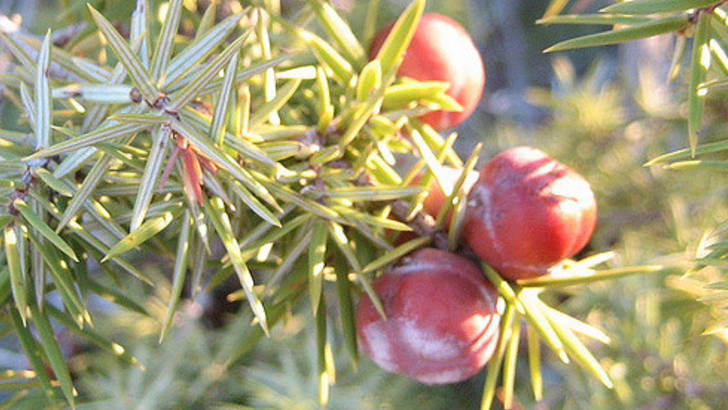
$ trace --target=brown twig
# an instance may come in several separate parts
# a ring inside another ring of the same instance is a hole
[[[440,249],[448,250],[448,237],[446,232],[436,229],[436,224],[434,218],[427,214],[417,213],[411,221],[405,222],[420,236],[429,236],[433,238],[434,246]],[[399,220],[406,221],[409,212],[409,202],[402,200],[396,200],[392,202],[392,212]]]

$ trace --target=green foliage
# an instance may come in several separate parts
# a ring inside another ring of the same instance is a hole
[[[652,111],[647,101],[638,101],[649,119],[632,119],[624,107],[625,94],[614,85],[602,88],[589,77],[577,82],[564,60],[554,59],[561,92],[531,89],[530,100],[548,109],[553,119],[534,131],[500,121],[464,162],[453,150],[456,134],[445,137],[415,118],[432,109],[462,109],[446,92],[447,84],[396,78],[396,72],[426,1],[414,0],[403,12],[374,61],[367,62],[365,46],[377,23],[380,1],[370,1],[363,16],[363,38],[327,0],[308,0],[294,16],[281,16],[278,1],[262,1],[220,19],[214,2],[202,13],[197,2],[139,0],[119,8],[93,1],[86,11],[74,3],[60,18],[88,25],[56,46],[50,30],[42,41],[20,34],[0,33],[0,41],[15,63],[0,79],[17,120],[0,121],[0,226],[3,230],[0,265],[3,341],[19,345],[35,372],[9,374],[2,388],[16,391],[5,403],[100,406],[198,407],[212,403],[224,409],[237,405],[288,408],[372,408],[406,399],[422,408],[528,403],[531,398],[555,406],[636,407],[654,398],[672,394],[678,406],[721,406],[719,399],[691,397],[687,384],[691,376],[704,394],[725,395],[720,383],[708,379],[726,364],[719,347],[697,344],[678,349],[675,342],[704,332],[726,337],[725,223],[705,234],[687,261],[680,253],[698,228],[682,219],[680,207],[696,207],[680,198],[681,185],[655,181],[662,168],[713,173],[726,167],[720,157],[728,144],[714,138],[728,72],[726,14],[719,1],[639,0],[615,4],[597,13],[560,15],[569,2],[552,0],[540,24],[607,24],[614,29],[560,42],[547,51],[614,44],[671,32],[677,34],[675,66],[681,65],[685,38],[693,37],[687,79],[687,147],[667,154],[662,139],[643,137],[648,128],[674,132],[681,120],[668,106]],[[537,141],[581,171],[597,190],[603,220],[649,217],[643,229],[618,232],[620,225],[604,226],[592,243],[601,253],[561,263],[555,276],[509,283],[484,266],[504,301],[501,339],[483,378],[453,387],[424,388],[398,376],[352,371],[372,365],[359,359],[353,311],[358,294],[366,292],[386,317],[370,282],[384,267],[435,238],[427,236],[393,247],[390,230],[409,231],[424,199],[422,189],[446,163],[466,168],[433,225],[442,230],[450,210],[454,211],[445,247],[456,249],[467,199],[460,188],[480,154],[542,134],[555,136]],[[223,289],[227,300],[244,301],[241,313],[220,331],[201,328],[192,312],[203,295]],[[65,358],[57,333],[71,332],[102,350]],[[666,297],[640,295],[635,302],[613,290],[624,282],[632,294],[667,280]],[[697,309],[696,298],[710,305],[716,320],[694,320],[684,312]],[[540,347],[542,340],[564,364],[573,360],[587,372],[564,368]],[[712,359],[704,370],[684,371],[701,354]],[[92,306],[102,298],[120,310],[108,316]],[[691,187],[689,193],[704,195],[720,183],[711,181],[706,187]],[[399,162],[406,152],[414,164],[407,174]],[[419,170],[426,170],[418,187],[408,184]],[[382,392],[381,396],[361,396],[361,386]],[[638,167],[649,155],[652,172]],[[564,311],[587,312],[581,320]],[[672,219],[662,216],[660,209],[672,209]],[[234,272],[237,282],[233,289],[226,288]],[[641,274],[612,285],[612,279]]]
[[[712,140],[701,144],[700,140],[705,138],[711,125],[720,123],[717,118],[708,118],[714,123],[706,122],[706,106],[712,97],[720,101],[723,97],[719,85],[724,83],[728,72],[725,55],[727,14],[719,1],[638,0],[611,5],[600,11],[607,13],[617,13],[611,21],[615,24],[625,24],[629,27],[582,37],[557,44],[551,50],[598,45],[608,42],[620,42],[658,34],[654,27],[661,27],[660,32],[674,32],[679,37],[675,44],[673,65],[679,67],[684,45],[682,37],[692,34],[692,50],[689,62],[688,107],[688,148],[660,155],[648,161],[645,166],[663,166],[669,169],[690,171],[701,169],[719,171],[724,168],[724,161],[712,158],[725,150],[726,140]],[[698,276],[698,272],[711,268],[721,271],[726,267],[722,262],[726,255],[720,252],[720,246],[712,244],[721,242],[723,224],[705,233],[698,244],[692,267],[686,271],[686,275],[698,277],[709,282],[714,273],[708,271]],[[575,16],[559,20],[557,16],[542,20],[541,23],[605,23],[612,18],[607,14],[594,16]],[[700,299],[710,302],[721,300],[721,281],[707,283]],[[726,330],[725,323],[719,322],[709,328],[708,334]],[[629,19],[646,14],[654,15],[647,20],[636,20],[631,24]],[[683,26],[669,28],[668,20],[676,22],[683,20]],[[671,77],[679,68],[671,70]]]

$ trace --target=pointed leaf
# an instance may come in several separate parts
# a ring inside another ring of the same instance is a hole
[[[500,336],[497,343],[495,351],[490,359],[486,368],[486,378],[484,383],[480,410],[490,410],[491,406],[496,393],[496,385],[510,337],[512,331],[515,326],[520,326],[520,321],[516,321],[517,314],[515,305],[511,303],[507,303],[500,324]]]
[[[151,65],[151,77],[155,79],[163,78],[167,70],[171,55],[173,50],[174,40],[178,30],[182,12],[183,0],[171,0],[168,5],[167,10],[160,34],[154,52]]]
[[[166,126],[153,129],[152,136],[153,141],[142,177],[139,186],[139,192],[136,197],[130,227],[131,232],[135,231],[143,222],[145,218],[155,190],[159,178],[162,172],[163,164],[171,134],[170,128]]]
[[[560,359],[565,363],[569,362],[562,343],[546,319],[543,312],[540,308],[534,301],[534,299],[538,300],[537,295],[529,294],[528,292],[524,293],[524,289],[515,286],[513,287],[506,281],[492,268],[484,263],[481,263],[482,269],[486,277],[496,288],[501,296],[510,304],[516,306],[538,332],[544,340],[555,352]]]
[[[137,0],[135,9],[132,13],[130,32],[130,42],[133,43],[141,39],[139,54],[140,60],[143,66],[149,68],[149,51],[150,20],[150,5],[148,4],[148,0]]]
[[[234,88],[234,82],[237,71],[238,59],[239,54],[235,54],[230,60],[225,70],[225,75],[221,88],[214,106],[215,110],[210,128],[209,137],[211,141],[216,141],[221,148],[224,143],[226,128],[226,121],[228,117],[228,110],[230,106],[230,101]],[[216,7],[212,6],[208,8],[214,9]]]
[[[53,56],[48,73],[51,77],[65,82],[88,81],[106,81],[108,78],[109,71],[93,62],[87,59],[79,58],[68,52],[64,49],[53,45],[53,35],[51,38],[50,51]],[[37,51],[37,53],[31,53],[36,59],[43,47],[42,41],[24,34],[14,34],[15,38],[19,43],[23,43],[23,48],[27,51]],[[80,60],[79,65],[73,60]]]
[[[681,11],[706,7],[721,2],[716,0],[634,0],[617,3],[604,8],[599,11],[607,13],[640,14],[646,14],[663,13]]]
[[[118,114],[114,114],[108,117],[109,120],[117,121],[121,123],[130,123],[151,125],[155,125],[162,124],[167,122],[168,118],[158,113],[141,114],[135,113],[120,113]]]
[[[212,1],[205,10],[198,26],[197,31],[195,34],[195,40],[199,40],[215,23],[217,4],[215,1]]]
[[[292,190],[286,186],[264,179],[260,179],[261,183],[276,196],[284,201],[292,203],[305,210],[321,217],[339,222],[343,222],[340,217],[339,214],[330,208],[308,198],[302,196]]]
[[[529,322],[539,333],[548,346],[553,349],[562,362],[569,363],[564,344],[565,342],[561,340],[560,336],[547,319],[547,314],[541,304],[537,293],[533,293],[532,290],[515,287],[516,299],[522,308],[526,317]]]
[[[686,16],[673,16],[664,18],[654,19],[648,22],[636,24],[626,27],[594,34],[587,35],[560,42],[544,50],[544,52],[550,52],[567,50],[579,48],[599,46],[620,43],[650,37],[660,34],[677,31],[683,29],[690,23]]]
[[[99,128],[93,131],[75,138],[72,138],[39,151],[25,158],[24,161],[46,157],[53,156],[103,142],[111,139],[125,136],[139,132],[149,127],[149,124],[129,123],[119,123],[103,128]]]
[[[28,228],[26,225],[22,225],[20,220],[16,218],[16,222],[14,227],[17,239],[17,245],[18,253],[20,260],[20,266],[23,273],[23,280],[27,281],[28,266],[27,265],[28,247],[27,240],[25,234],[28,230]],[[30,285],[30,281],[24,282],[26,285]]]
[[[686,161],[680,161],[671,163],[665,166],[667,167],[665,168],[678,170],[689,169],[703,169],[724,170],[728,170],[728,161],[695,160],[688,160]]]
[[[317,66],[316,71],[316,81],[318,101],[317,108],[319,120],[317,125],[320,134],[325,132],[334,116],[334,108],[331,102],[331,98],[329,86],[329,80],[323,68]]]
[[[364,32],[361,36],[362,39],[371,39],[374,35],[378,25],[377,22],[379,14],[379,10],[381,6],[380,0],[368,0],[366,15],[363,27]]]
[[[226,132],[224,139],[226,145],[232,148],[247,159],[253,160],[270,167],[275,168],[279,167],[278,163],[273,160],[261,149],[256,145],[230,132]],[[197,130],[201,130],[198,135],[209,134],[209,130],[211,126],[210,118],[197,111],[187,108],[182,111],[182,117],[190,122]],[[213,141],[216,143],[219,141]]]
[[[196,40],[173,58],[168,67],[165,88],[177,81],[194,67],[198,65],[217,49],[217,48],[237,26],[244,13],[237,13],[226,18],[210,30],[202,37]]]
[[[52,243],[60,250],[74,260],[78,262],[78,259],[70,246],[37,215],[33,211],[30,206],[21,199],[19,198],[13,202],[13,206],[23,215],[24,219],[42,235]]]
[[[569,0],[550,0],[548,5],[544,13],[544,17],[554,16],[562,12],[563,10],[569,2]]]
[[[246,237],[241,243],[241,250],[248,251],[257,250],[261,247],[271,243],[274,243],[287,234],[291,232],[303,224],[310,220],[312,216],[308,214],[302,214],[285,222],[279,229],[275,229],[265,234],[254,240],[250,237]]]
[[[576,333],[598,341],[605,344],[611,344],[611,338],[601,330],[579,320],[551,307],[544,305],[545,309],[557,320]]]
[[[710,15],[706,13],[701,13],[698,18],[697,28],[693,43],[693,47],[691,59],[691,73],[688,98],[688,128],[689,146],[694,157],[699,137],[698,133],[702,127],[703,123],[703,115],[705,103],[705,95],[708,91],[699,89],[700,85],[704,82],[711,63],[711,55],[708,42],[709,30],[709,23]]]
[[[103,336],[93,330],[86,328],[79,328],[73,321],[69,320],[67,314],[61,311],[52,305],[49,304],[46,308],[49,314],[64,325],[67,329],[80,336],[99,347],[109,352],[128,363],[144,369],[144,367],[135,356],[131,354],[122,346],[115,342],[108,340]]]
[[[396,21],[389,34],[380,49],[376,57],[381,63],[382,72],[385,76],[397,70],[400,64],[414,34],[421,16],[424,10],[425,4],[425,0],[415,0],[409,5]]]
[[[190,291],[192,300],[193,298],[194,300],[202,289],[201,283],[202,281],[202,276],[205,272],[207,255],[207,250],[203,241],[204,240],[198,238],[195,242],[196,246],[192,248],[193,253],[192,257],[193,265],[191,269]]]
[[[443,204],[436,218],[436,227],[439,229],[443,227],[445,223],[447,214],[449,213],[450,209],[454,202],[455,198],[467,197],[467,193],[462,188],[468,176],[474,169],[479,158],[479,155],[483,145],[482,143],[478,143],[473,149],[470,156],[464,165],[458,178],[453,187],[453,191],[447,196],[447,200]],[[457,205],[468,201],[459,201]]]
[[[182,208],[177,208],[170,211],[164,212],[159,216],[147,219],[140,227],[112,246],[101,261],[102,263],[113,257],[117,256],[137,247],[142,243],[154,236],[166,228],[181,212]]]
[[[241,184],[233,180],[230,186],[235,194],[254,212],[263,219],[272,225],[280,227],[281,224],[277,217],[266,207],[259,201]]]
[[[309,163],[313,166],[320,166],[340,158],[343,154],[343,150],[340,146],[332,145],[316,151],[310,158]]]
[[[453,191],[458,195],[453,200],[456,204],[452,212],[452,216],[448,230],[448,249],[452,251],[456,250],[460,242],[460,238],[463,230],[466,219],[468,196],[464,191]],[[446,221],[446,218],[442,217],[442,221]]]
[[[50,63],[50,53],[51,33],[50,28],[46,34],[38,57],[35,81],[35,97],[36,117],[35,121],[36,143],[36,148],[44,148],[49,146],[51,141],[50,136],[50,128],[52,123],[51,112],[52,105],[51,100],[51,95],[48,75]]]
[[[170,96],[171,102],[166,108],[167,111],[176,112],[189,103],[194,98],[202,94],[201,89],[219,74],[220,70],[227,64],[234,54],[238,52],[240,48],[252,31],[248,30],[227,47],[212,61],[189,83],[180,90]]]
[[[298,230],[292,241],[294,245],[284,257],[276,271],[275,271],[266,284],[266,289],[274,289],[276,285],[280,282],[283,277],[291,273],[295,263],[308,247],[313,233],[311,227],[311,220],[309,220],[307,224]],[[288,294],[281,291],[278,292],[285,296]],[[282,285],[278,288],[284,288]]]
[[[59,178],[65,177],[81,168],[91,157],[97,154],[96,148],[92,147],[87,147],[75,151],[71,153],[63,159],[56,169],[53,172],[54,177]]]
[[[329,225],[330,235],[341,251],[344,255],[351,268],[357,273],[361,271],[361,265],[357,257],[357,253],[347,237],[342,226],[333,221],[329,221]]]
[[[414,128],[419,132],[428,146],[435,149],[438,153],[438,157],[442,155],[455,167],[462,167],[463,162],[451,146],[447,142],[448,140],[444,138],[428,124],[424,124],[418,120],[411,120],[410,122]]]
[[[68,223],[68,227],[82,239],[91,246],[87,248],[95,259],[98,260],[102,259],[104,255],[108,253],[109,248],[101,241],[76,222],[72,220]],[[155,284],[148,277],[127,261],[120,257],[115,257],[110,259],[134,277],[150,285]]]
[[[387,251],[393,250],[392,246],[378,233],[376,228],[391,229],[399,231],[411,231],[412,229],[408,225],[389,219],[378,216],[373,216],[363,212],[354,211],[351,207],[334,205],[330,208],[339,213],[344,220],[344,224],[351,226],[368,239],[380,249]],[[371,227],[366,224],[371,224]]]
[[[382,75],[380,61],[375,59],[364,66],[357,82],[357,100],[363,102],[367,101],[371,92],[381,87]],[[386,99],[386,92],[385,97]]]
[[[263,58],[268,59],[272,58],[270,39],[268,28],[269,21],[268,17],[262,8],[255,9],[256,22],[255,29],[257,39],[260,46],[260,51]],[[271,67],[264,72],[263,79],[263,92],[265,101],[268,102],[274,99],[276,95],[276,85],[275,72]],[[275,109],[268,114],[268,118],[271,123],[276,125],[280,124],[280,117]]]
[[[28,360],[35,371],[36,377],[40,380],[45,394],[51,406],[56,406],[57,398],[49,377],[45,370],[45,366],[35,339],[16,309],[10,308],[10,315],[18,338]]]
[[[642,266],[626,267],[596,271],[590,271],[588,275],[568,276],[550,276],[548,275],[532,279],[521,279],[516,282],[520,287],[554,287],[569,286],[583,284],[587,284],[603,280],[612,280],[631,275],[643,273],[655,273],[665,271],[665,266],[659,265],[646,265]]]
[[[311,190],[310,192],[327,198],[344,199],[355,201],[385,201],[406,198],[420,193],[423,190],[417,186],[410,186],[404,187],[385,185],[380,185],[376,186],[369,186],[365,187],[349,186],[338,188],[334,188],[323,190]]]
[[[49,321],[45,313],[40,312],[35,304],[30,304],[34,324],[40,339],[39,343],[46,355],[50,363],[50,366],[55,374],[60,384],[62,392],[70,405],[74,408],[74,390],[71,377],[70,372],[54,334]]]
[[[650,22],[652,18],[644,16],[637,16],[613,14],[580,14],[576,15],[555,15],[537,20],[535,24],[542,24],[546,25],[551,24],[596,24],[611,25],[624,24],[629,25]]]
[[[323,272],[325,265],[324,259],[326,252],[326,243],[328,239],[327,221],[318,219],[313,225],[313,234],[309,245],[308,262],[308,277],[310,301],[314,316],[317,316],[319,305],[324,303],[322,299],[323,279]]]
[[[440,187],[446,187],[448,186],[443,179],[444,178],[441,165],[437,158],[430,148],[426,143],[417,130],[414,130],[411,135],[412,140],[424,161]],[[452,192],[443,192],[446,197],[450,196]]]
[[[519,347],[520,335],[520,318],[517,314],[515,319],[516,325],[513,326],[504,357],[503,372],[503,403],[504,409],[509,409],[513,408],[514,383],[515,381],[517,360]]]
[[[331,349],[327,341],[327,319],[325,298],[320,294],[319,303],[314,309],[314,312],[320,311],[316,318],[316,331],[317,353],[317,372],[318,388],[319,404],[321,408],[325,408],[328,402],[329,396],[330,377],[326,360],[327,349]]]
[[[55,250],[40,242],[40,238],[36,238],[31,231],[29,236],[34,246],[40,253],[44,262],[48,266],[56,288],[59,292],[68,311],[75,323],[82,328],[85,319],[90,323],[90,315],[82,303],[78,295],[74,286],[74,279],[66,263],[59,256]]]
[[[390,264],[416,249],[431,242],[432,238],[428,237],[419,237],[403,244],[386,253],[368,264],[363,268],[361,273],[363,274],[375,271],[385,266]]]
[[[83,78],[89,81],[100,83],[98,82],[108,81],[111,74],[109,70],[96,64],[95,62],[84,58],[76,57],[72,57],[71,60],[72,63],[82,75]]]
[[[5,46],[5,47],[20,63],[23,67],[30,71],[35,68],[35,64],[33,61],[16,39],[16,36],[5,33],[0,30],[0,39]]]
[[[22,319],[23,325],[25,325],[28,312],[27,290],[26,285],[25,273],[22,269],[18,244],[17,234],[14,226],[7,226],[4,230],[4,246],[7,266],[9,271],[12,294],[15,304]]]
[[[90,5],[87,5],[95,22],[107,40],[117,57],[124,66],[130,77],[144,98],[150,105],[154,105],[160,93],[154,85],[152,78],[142,64],[138,57],[129,45],[105,17]]]
[[[528,326],[527,337],[528,348],[529,366],[530,378],[535,400],[537,401],[541,401],[543,397],[543,379],[541,369],[541,363],[540,342],[537,334],[531,326]]]
[[[545,316],[568,350],[570,354],[575,360],[589,371],[603,384],[611,390],[614,386],[606,371],[602,367],[596,359],[591,353],[569,328],[565,326],[548,310],[544,309]],[[542,306],[543,302],[538,301]]]
[[[663,154],[651,160],[644,164],[645,167],[680,159],[685,159],[695,155],[717,152],[728,150],[728,140],[727,140],[703,144],[697,146],[693,155],[690,148],[681,149],[669,153]]]
[[[225,152],[223,151],[205,136],[201,134],[193,128],[180,121],[173,121],[171,124],[172,129],[191,141],[195,147],[251,190],[259,197],[275,207],[279,209],[279,207],[272,196],[261,183],[257,181],[251,173],[242,167],[238,162]]]
[[[269,68],[277,66],[284,62],[299,56],[298,54],[284,54],[280,56],[269,60],[254,64],[247,68],[240,70],[239,68],[235,81],[237,83],[244,82],[250,79],[250,78],[263,72]],[[201,90],[200,95],[206,95],[214,92],[220,89],[223,79],[215,80],[210,82]]]
[[[234,235],[223,201],[219,197],[215,197],[207,201],[203,202],[206,212],[225,247],[242,286],[245,291],[246,297],[253,313],[257,319],[259,324],[265,333],[268,334],[268,329],[266,319],[266,314],[263,305],[253,290],[254,283],[251,275],[240,253],[240,247]]]
[[[36,104],[31,96],[25,83],[21,81],[20,86],[20,92],[21,98],[25,112],[28,118],[28,122],[30,123],[32,128],[34,132],[38,122],[37,121]]]
[[[310,0],[309,2],[317,16],[319,21],[328,35],[336,41],[348,61],[358,68],[363,66],[367,62],[367,57],[363,47],[346,22],[336,11],[331,4],[325,1],[317,0]]]
[[[332,47],[321,38],[310,32],[300,31],[298,34],[302,37],[321,64],[330,68],[334,75],[342,84],[348,84],[354,75],[354,70],[350,63],[343,57]]]
[[[58,179],[49,171],[44,168],[36,167],[31,169],[32,173],[37,177],[41,179],[46,185],[55,191],[64,196],[69,197],[73,196],[73,191],[65,182]]]
[[[41,310],[44,310],[45,300],[46,271],[42,254],[39,246],[33,245],[30,250],[31,264],[30,274],[34,282],[35,294],[35,300]],[[43,217],[45,212],[37,201],[33,201],[32,203],[34,211]],[[32,243],[34,230],[32,228],[28,233]],[[47,245],[41,238],[40,241],[43,246],[53,247]],[[59,257],[56,252],[56,258],[60,258]]]
[[[344,269],[345,264],[339,263],[336,270],[336,276],[337,294],[339,309],[339,315],[340,317],[345,346],[351,357],[354,368],[358,367],[359,356],[358,351],[355,312],[355,307],[352,298],[351,282],[349,281],[347,273],[348,271]],[[330,228],[333,223],[329,222]]]
[[[84,179],[82,184],[73,196],[67,206],[59,222],[56,232],[60,232],[82,208],[96,188],[98,184],[105,175],[113,160],[112,155],[104,154],[93,166]]]
[[[188,258],[190,247],[190,223],[191,215],[187,210],[182,218],[182,226],[178,238],[178,242],[173,273],[173,282],[169,301],[167,307],[167,311],[162,326],[162,330],[160,335],[159,342],[161,343],[169,330],[181,296],[185,280],[189,258]]]
[[[382,104],[384,110],[387,111],[404,107],[413,102],[423,101],[437,104],[441,108],[450,111],[462,111],[462,108],[457,101],[445,93],[449,87],[449,83],[438,81],[429,81],[425,82],[413,81],[402,84],[398,84],[390,87],[386,90]]]
[[[287,81],[283,86],[278,89],[275,97],[256,109],[250,119],[250,127],[256,127],[263,123],[273,113],[285,105],[294,94],[301,82],[300,78]]]
[[[132,102],[130,95],[133,89],[132,86],[124,84],[72,84],[59,88],[54,88],[51,95],[55,98],[71,98],[80,97],[87,101],[105,104],[126,104]]]
[[[151,316],[144,306],[128,297],[115,289],[107,287],[91,279],[88,280],[89,289],[97,295],[114,303],[128,310],[136,312],[144,316],[151,317]]]

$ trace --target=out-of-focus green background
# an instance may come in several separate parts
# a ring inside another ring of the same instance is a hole
[[[652,157],[686,145],[685,75],[667,83],[673,37],[663,36],[628,44],[544,55],[542,50],[560,40],[598,30],[580,26],[540,26],[533,23],[545,12],[546,0],[451,0],[429,2],[428,10],[452,16],[470,30],[483,55],[487,73],[487,91],[477,111],[460,129],[456,147],[465,157],[475,143],[484,142],[483,160],[510,146],[527,144],[539,147],[586,176],[598,197],[599,221],[593,239],[581,256],[611,250],[617,254],[611,263],[615,266],[661,263],[675,267],[667,272],[568,289],[549,298],[548,302],[610,334],[611,345],[588,344],[617,385],[611,392],[577,367],[563,365],[548,352],[544,359],[545,399],[539,405],[533,402],[526,359],[519,361],[516,385],[518,406],[525,408],[662,409],[725,409],[728,395],[728,334],[703,335],[718,313],[697,300],[704,296],[703,284],[718,273],[705,269],[684,278],[701,237],[725,218],[726,179],[716,172],[676,171],[641,166]],[[318,407],[315,344],[308,310],[292,316],[242,360],[226,370],[216,365],[247,326],[248,315],[213,294],[185,303],[172,334],[161,346],[157,342],[160,323],[100,304],[97,330],[126,342],[147,367],[146,372],[127,365],[68,336],[69,358],[82,397],[92,401],[78,408],[266,408],[305,409]],[[331,409],[407,408],[418,409],[467,409],[479,406],[484,374],[455,385],[429,387],[380,370],[366,358],[358,370],[352,369],[345,355],[333,353],[337,360],[336,383],[331,392]],[[68,23],[58,20],[60,3],[48,0],[0,0],[0,14],[21,14],[24,28],[35,35]],[[719,95],[708,104],[706,140],[725,131],[726,99]],[[162,317],[170,286],[160,287],[151,295],[130,285],[150,311]],[[366,1],[333,1],[361,34]],[[95,1],[97,8],[111,11],[110,19],[128,20],[134,1]],[[395,17],[408,2],[402,0],[382,1],[379,25]],[[574,0],[566,9],[576,13],[595,11],[610,3],[602,0]],[[24,367],[23,357],[0,348],[0,368]],[[149,260],[143,268],[163,282],[170,268]],[[283,12],[294,12],[300,1],[283,1]],[[37,402],[25,400],[24,407],[43,406],[40,394]],[[3,107],[4,120],[13,113]],[[334,347],[340,350],[341,342],[334,337]]]

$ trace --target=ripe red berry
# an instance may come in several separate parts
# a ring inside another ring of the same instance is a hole
[[[428,193],[423,202],[423,212],[435,218],[439,215],[439,213],[449,194],[453,190],[456,183],[462,172],[462,168],[446,165],[442,167],[440,174],[440,180],[446,186],[444,191],[437,178],[431,178],[426,188]],[[397,232],[393,243],[396,247],[419,236],[413,231]],[[479,176],[478,172],[472,170],[467,176],[461,187],[461,188],[467,195]],[[416,175],[409,185],[416,186],[420,184],[424,171]],[[452,217],[452,210],[449,211],[447,218],[448,224]],[[393,236],[396,233],[390,232]]]
[[[421,382],[431,384],[453,383],[469,378],[479,371],[492,355],[498,340],[500,316],[497,312],[496,305],[498,294],[491,284],[485,280],[481,270],[470,260],[442,250],[426,248],[415,252],[402,259],[400,264],[391,267],[373,283],[374,289],[381,298],[388,320],[382,319],[368,296],[364,295],[360,302],[357,313],[357,327],[360,344],[363,351],[385,370],[409,376]]]
[[[463,107],[463,112],[434,111],[423,115],[420,119],[438,130],[450,129],[463,121],[474,111],[482,95],[486,77],[482,59],[469,34],[455,21],[448,17],[434,13],[427,13],[422,16],[397,74],[421,81],[445,81],[451,83],[447,93]],[[376,34],[372,41],[369,56],[373,59],[383,44],[394,23],[390,23]]]
[[[464,236],[474,252],[506,278],[515,279],[545,275],[549,268],[563,259],[574,255],[586,245],[594,229],[597,214],[595,198],[587,181],[573,170],[552,158],[542,151],[531,147],[516,147],[496,155],[481,171],[479,179],[470,192],[464,232]]]
[[[439,178],[431,178],[430,182],[427,188],[428,195],[423,202],[423,210],[434,217],[437,217],[448,196],[453,189],[463,169],[450,166],[442,166]],[[461,188],[465,193],[469,193],[479,176],[478,172],[471,171],[466,177]],[[413,186],[420,183],[421,175],[413,179]],[[451,211],[448,217],[448,221],[451,219],[452,213]],[[446,187],[442,187],[439,182],[443,183]]]

